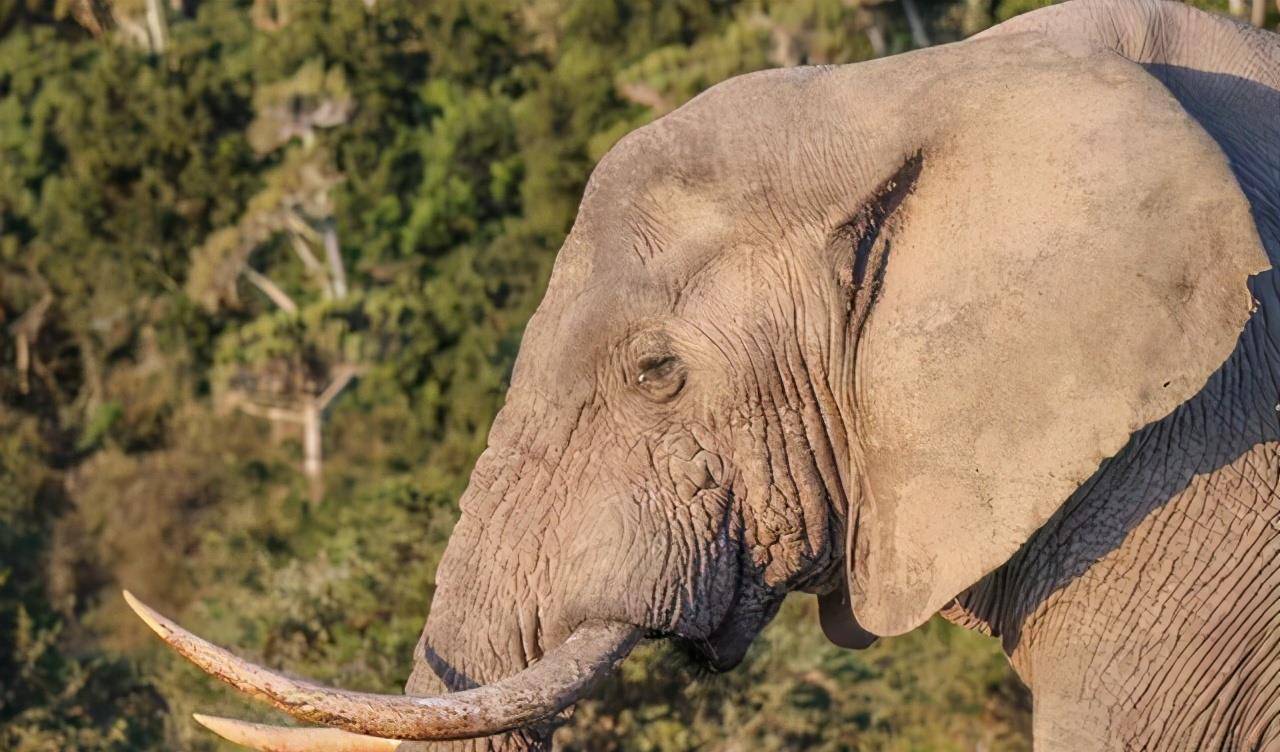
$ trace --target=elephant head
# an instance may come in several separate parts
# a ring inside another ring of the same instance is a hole
[[[509,393],[461,501],[462,514],[439,569],[437,590],[405,697],[350,693],[301,682],[240,661],[137,603],[138,611],[178,650],[215,675],[303,720],[346,730],[276,729],[207,718],[217,731],[262,749],[390,749],[399,741],[498,736],[465,744],[518,749],[546,747],[553,719],[644,637],[679,639],[717,670],[733,667],[791,590],[820,593],[827,632],[845,643],[911,630],[1008,558],[1131,434],[1194,395],[1231,351],[1252,307],[1247,278],[1267,267],[1249,208],[1220,149],[1152,76],[1118,55],[1032,33],[996,35],[854,66],[762,72],[732,79],[623,139],[597,166],[520,350]]]

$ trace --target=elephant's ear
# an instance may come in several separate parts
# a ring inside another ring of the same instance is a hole
[[[1162,418],[1199,391],[1232,351],[1253,306],[1247,278],[1269,267],[1244,198],[1219,148],[1153,78],[1115,55],[981,75],[936,90],[950,102],[938,116],[940,135],[924,142],[910,190],[881,229],[885,269],[858,344],[856,398],[864,489],[849,515],[852,605],[858,623],[878,635],[900,634],[920,624],[956,595],[1007,560],[1138,428]]]

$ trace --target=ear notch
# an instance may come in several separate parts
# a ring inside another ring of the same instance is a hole
[[[1121,450],[1135,430],[1166,416],[1198,391],[1230,354],[1252,308],[1247,277],[1268,267],[1249,208],[1218,146],[1142,68],[1109,54],[968,74],[953,102],[945,91],[910,116],[941,131],[894,176],[890,190],[852,225],[872,240],[850,268],[850,287],[862,318],[854,365],[855,457],[863,493],[850,496],[848,574],[855,622],[876,635],[908,632],[1012,555],[1106,459]]]

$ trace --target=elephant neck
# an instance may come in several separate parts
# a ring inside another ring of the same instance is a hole
[[[1202,392],[1164,419],[1139,431],[1119,454],[1106,462],[1011,560],[961,595],[945,615],[955,622],[999,636],[1014,667],[1036,696],[1037,748],[1267,748],[1280,742],[1280,587],[1280,360],[1280,327],[1269,326],[1264,311],[1251,320],[1230,360],[1212,377]]]

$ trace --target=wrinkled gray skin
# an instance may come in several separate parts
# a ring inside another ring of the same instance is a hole
[[[997,635],[1034,696],[1037,749],[1280,750],[1280,281],[1266,260],[1280,258],[1280,40],[1173,3],[1080,0],[1018,18],[967,42],[849,67],[776,71],[737,77],[621,141],[596,168],[542,304],[528,326],[507,400],[469,483],[406,692],[421,695],[494,681],[527,666],[588,619],[618,620],[689,642],[717,669],[732,668],[790,590],[827,594],[828,633],[901,634],[940,610],[950,619]],[[454,743],[460,749],[544,749],[550,730]]]

